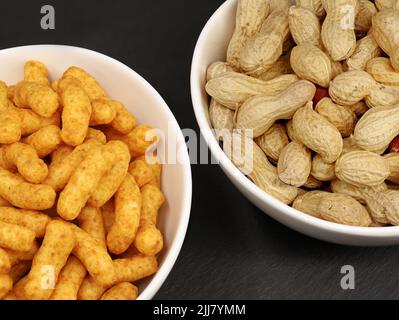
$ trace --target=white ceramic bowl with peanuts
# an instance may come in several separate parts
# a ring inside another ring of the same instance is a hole
[[[154,88],[140,76],[128,67],[113,59],[96,52],[80,48],[66,46],[48,45],[37,45],[0,50],[0,59],[2,66],[0,73],[0,78],[10,84],[18,82],[23,76],[22,72],[24,63],[28,60],[37,60],[42,61],[47,65],[51,79],[58,79],[67,68],[72,65],[79,66],[90,72],[103,86],[110,96],[116,97],[125,103],[130,112],[136,116],[141,123],[145,123],[166,133],[170,130],[172,131],[170,136],[177,137],[177,141],[170,141],[166,138],[161,141],[160,152],[165,151],[169,143],[177,143],[177,148],[182,164],[167,164],[163,166],[163,191],[167,200],[160,213],[160,226],[165,238],[165,248],[159,258],[160,269],[153,277],[141,282],[139,288],[141,293],[138,299],[143,300],[152,299],[164,282],[172,269],[179,254],[184,240],[190,216],[192,184],[188,153],[186,151],[185,142],[178,124],[172,113],[164,101]]]
[[[200,129],[207,142],[214,157],[233,184],[255,205],[272,218],[293,229],[304,234],[318,239],[338,244],[358,246],[379,246],[399,244],[399,227],[387,227],[367,228],[342,225],[322,220],[303,213],[277,200],[260,189],[239,171],[229,159],[223,151],[213,133],[210,122],[209,109],[210,99],[205,90],[207,68],[216,61],[226,61],[226,52],[234,30],[236,14],[237,0],[228,0],[218,9],[205,26],[199,38],[193,58],[191,74],[191,86],[193,106]]]

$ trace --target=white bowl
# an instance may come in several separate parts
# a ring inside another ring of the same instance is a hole
[[[48,45],[37,45],[0,50],[0,79],[9,84],[13,84],[23,79],[23,66],[26,61],[32,59],[41,61],[47,65],[52,79],[58,79],[67,68],[72,65],[79,66],[85,69],[98,80],[110,96],[123,102],[132,114],[136,116],[139,122],[147,124],[166,133],[171,132],[161,144],[160,152],[165,151],[169,143],[174,143],[174,141],[169,141],[167,137],[177,137],[177,148],[182,164],[165,164],[163,170],[163,189],[167,201],[160,213],[160,226],[165,238],[165,248],[159,258],[160,266],[158,273],[140,284],[140,300],[152,299],[167,278],[180,252],[188,226],[191,206],[192,186],[190,162],[184,138],[177,122],[172,113],[164,101],[154,88],[139,75],[128,67],[111,58],[96,52],[80,48],[66,46]]]
[[[209,105],[209,99],[205,91],[206,75],[207,66],[216,61],[225,61],[227,48],[234,29],[237,0],[228,0],[218,9],[205,26],[200,36],[194,52],[191,74],[191,88],[192,100],[197,120],[202,133],[205,138],[214,157],[234,185],[255,205],[271,217],[289,227],[299,232],[318,239],[339,244],[361,246],[378,246],[399,244],[399,227],[371,228],[351,227],[328,222],[310,216],[300,212],[282,203],[265,193],[244,176],[232,163],[227,157],[212,134],[208,111]]]

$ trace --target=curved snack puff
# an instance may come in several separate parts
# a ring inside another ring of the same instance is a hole
[[[35,233],[29,229],[16,225],[0,222],[0,247],[17,251],[28,251],[34,246],[35,238]]]
[[[137,183],[140,188],[149,183],[155,178],[154,176],[153,169],[148,165],[146,161],[139,159],[137,159],[130,164],[128,172],[133,176]]]
[[[119,259],[114,261],[115,275],[115,279],[113,284],[106,286],[99,284],[90,276],[86,277],[81,286],[78,296],[79,300],[99,300],[106,290],[113,285],[124,282],[135,282],[150,276],[158,271],[158,265],[156,257],[148,257],[140,255],[137,255],[133,257],[125,259]]]
[[[26,139],[26,143],[32,146],[36,151],[39,157],[43,158],[47,156],[56,150],[60,145],[62,141],[61,136],[61,131],[59,127],[54,125],[51,125],[44,127],[39,130],[31,135]]]
[[[7,253],[10,260],[11,266],[14,266],[22,262],[28,261],[32,261],[34,257],[39,249],[39,244],[35,241],[29,251],[24,252],[22,251],[17,251],[6,249],[4,249]]]
[[[153,155],[147,154],[149,155],[142,156],[136,159],[138,160],[142,160],[146,162],[147,164],[152,170],[154,178],[149,183],[161,189],[162,168],[162,166],[160,163],[158,158],[154,155]]]
[[[106,203],[101,209],[104,225],[105,230],[106,234],[108,234],[114,223],[115,219],[114,200],[112,199]]]
[[[51,153],[51,164],[55,164],[54,163],[63,161],[73,152],[74,148],[70,146],[66,145],[62,145],[59,147]],[[49,171],[50,173],[50,169],[49,167]]]
[[[165,201],[164,195],[162,193],[158,188],[152,185],[147,185],[142,188],[142,205],[140,225],[135,241],[135,246],[142,254],[150,256],[157,255],[163,248],[163,236],[156,226],[157,222],[158,212]]]
[[[58,282],[52,295],[50,300],[68,300],[70,301],[77,300],[77,295],[82,282],[85,277],[87,272],[85,268],[81,262],[75,257],[71,256],[62,270],[59,276]]]
[[[16,105],[21,108],[30,108],[39,115],[46,118],[51,118],[57,111],[59,107],[59,103],[57,94],[48,86],[33,82],[29,82],[23,81],[16,86],[14,95],[13,100]]]
[[[128,147],[123,142],[117,141],[110,141],[105,147],[114,155],[115,161],[111,169],[107,172],[104,175],[99,182],[97,187],[94,191],[89,200],[89,204],[94,207],[100,208],[113,197],[122,183],[125,178],[128,171],[129,164],[131,159]]]
[[[64,73],[63,78],[72,76],[80,81],[83,88],[86,92],[87,94],[90,98],[90,100],[94,100],[102,98],[106,98],[106,94],[97,81],[91,75],[81,68],[72,66],[74,67],[71,67]]]
[[[151,128],[145,125],[139,125],[132,130],[128,135],[122,135],[117,132],[111,128],[106,129],[104,133],[106,134],[108,140],[118,140],[122,141],[128,145],[132,158],[136,158],[146,154],[151,147],[155,146],[159,139],[155,131]]]
[[[41,183],[47,176],[48,172],[48,168],[44,161],[39,158],[35,149],[31,146],[27,144],[17,142],[6,147],[5,150],[5,159],[9,164],[17,167],[18,171],[27,181],[32,183],[37,184]]]
[[[95,281],[101,285],[108,286],[112,285],[114,280],[115,274],[114,266],[111,258],[106,249],[96,240],[87,233],[75,225],[71,225],[76,237],[77,243],[72,253],[79,259],[86,268],[88,272],[95,280]]]
[[[123,283],[118,284],[113,287],[104,293],[102,297],[101,296],[101,300],[105,300],[118,301],[118,300],[125,301],[132,301],[137,299],[138,295],[138,288],[132,284],[127,282],[123,282]]]
[[[4,297],[4,300],[26,300],[25,293],[25,289],[24,291],[25,286],[28,281],[28,277],[26,276],[25,276],[16,283],[15,284],[11,291]]]
[[[43,183],[52,187],[57,192],[65,188],[72,175],[88,154],[94,149],[101,145],[95,140],[90,140],[77,147],[66,157],[61,161],[54,161],[50,164],[49,169],[49,173],[47,177]]]
[[[73,81],[69,78],[65,80],[61,80],[60,87],[63,81],[65,81],[61,96],[63,108],[62,115],[62,126],[61,137],[66,144],[73,146],[77,146],[83,143],[86,137],[88,131],[92,108],[89,98],[85,91],[80,85],[78,81]]]
[[[10,272],[11,268],[11,263],[9,257],[7,253],[4,249],[0,248],[0,274],[7,274]]]
[[[89,128],[86,138],[86,142],[87,141],[91,139],[92,139],[96,140],[102,144],[106,144],[107,143],[107,139],[105,135],[102,131],[91,128]]]
[[[126,177],[120,187],[115,196],[115,221],[110,230],[107,236],[107,244],[110,252],[117,254],[121,254],[127,250],[133,242],[136,236],[140,221],[141,203],[142,203],[140,190],[131,174],[127,174]]]
[[[35,82],[40,84],[43,85],[49,86],[50,84],[48,77],[48,71],[45,65],[42,63],[38,61],[27,61],[24,66],[24,80],[28,82]]]
[[[21,123],[20,119],[17,113],[12,109],[6,109],[6,111],[0,111],[0,144],[11,144],[17,142],[21,139],[22,134]]]
[[[137,255],[130,258],[124,259],[120,259],[114,260],[114,264],[116,275],[116,279],[115,283],[125,282],[129,282],[133,283],[139,280],[143,279],[152,275],[158,271],[158,264],[157,260],[155,256],[149,256]]]
[[[91,276],[87,276],[82,283],[78,293],[78,300],[82,300],[91,301],[99,300],[107,289],[107,288],[95,282],[95,281]]]
[[[48,216],[39,212],[19,209],[14,208],[10,207],[0,207],[0,221],[11,224],[20,225],[18,226],[24,227],[34,232],[37,238],[41,238],[44,236],[47,225],[51,220]]]
[[[126,108],[123,104],[118,101],[114,100],[110,101],[111,105],[116,112],[116,115],[113,120],[111,124],[112,129],[113,128],[120,133],[126,135],[130,133],[133,130],[137,123],[136,119]]]
[[[117,110],[115,108],[112,104],[112,101],[106,98],[99,98],[101,99],[92,100],[92,114],[90,120],[90,126],[106,125],[109,124],[114,121],[115,118],[117,114]]]
[[[81,212],[78,218],[78,222],[81,229],[85,231],[91,236],[95,239],[106,249],[106,242],[105,231],[102,213],[100,208],[94,208],[87,205]]]
[[[31,184],[26,182],[19,177],[4,169],[0,168],[0,196],[9,202],[14,206],[22,209],[41,210],[45,210],[53,207],[55,201],[56,195],[55,191],[50,186]]]
[[[13,106],[9,108],[17,114],[20,120],[21,126],[21,132],[22,136],[26,136],[34,133],[44,127],[50,125],[54,125],[59,127],[61,122],[61,112],[57,111],[52,117],[48,118],[42,117],[38,115],[33,111],[28,109],[21,109]]]
[[[32,267],[29,273],[27,282],[25,286],[25,295],[28,300],[45,300],[49,299],[57,282],[59,275],[74,247],[76,243],[76,240],[73,232],[69,224],[61,221],[53,221],[48,224],[42,245],[32,261]],[[48,279],[44,279],[44,275],[48,275]]]
[[[81,211],[95,190],[101,178],[111,167],[114,162],[115,157],[106,146],[97,147],[92,150],[79,165],[71,177],[68,183],[60,195],[57,207],[58,214],[64,219],[69,221],[74,220],[78,217]]]
[[[4,275],[0,275],[0,299],[2,299],[11,291],[13,287],[13,283],[12,278],[8,275],[2,274]]]

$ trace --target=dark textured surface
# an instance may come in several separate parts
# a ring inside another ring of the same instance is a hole
[[[364,249],[342,247],[319,242],[296,233],[276,223],[251,205],[230,183],[218,166],[193,166],[194,195],[191,223],[183,250],[175,267],[158,295],[157,299],[303,299],[372,299],[399,298],[399,248]],[[190,63],[196,40],[206,21],[223,0],[163,0],[65,1],[31,1],[10,1],[2,3],[2,16],[0,20],[1,48],[31,44],[52,43],[80,46],[99,51],[125,63],[145,77],[164,97],[183,128],[197,128],[191,105],[189,85]],[[53,4],[56,9],[56,31],[44,31],[40,29],[40,7],[44,4]],[[356,269],[356,290],[347,293],[340,288],[340,267],[350,264]]]

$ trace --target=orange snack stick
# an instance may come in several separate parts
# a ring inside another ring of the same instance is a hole
[[[96,208],[88,206],[86,206],[81,212],[78,218],[78,222],[81,229],[85,231],[91,236],[95,239],[106,249],[106,244],[105,231],[102,213],[100,208]]]
[[[111,127],[113,128],[120,133],[124,135],[128,134],[133,130],[137,123],[136,119],[126,108],[121,102],[113,100],[114,101],[110,101],[111,105],[116,112],[116,115],[111,123]]]
[[[90,121],[90,125],[92,126],[105,125],[109,124],[113,122],[117,114],[117,109],[113,106],[112,101],[106,98],[99,98],[101,99],[92,100],[92,106],[93,110]]]
[[[62,145],[59,147],[51,153],[51,163],[61,162],[63,161],[73,152],[74,148],[70,146],[66,145]],[[49,170],[50,172],[50,167]]]
[[[111,141],[105,146],[114,156],[115,160],[111,169],[107,172],[104,175],[99,182],[97,187],[94,191],[89,200],[90,205],[97,208],[101,207],[112,198],[117,191],[120,186],[125,178],[128,171],[129,164],[131,159],[128,147],[123,142],[117,141]]]
[[[83,88],[92,101],[93,100],[94,100],[102,98],[106,98],[106,94],[99,84],[96,79],[87,72],[81,68],[73,66],[74,67],[71,67],[64,73],[63,78],[68,77],[73,77],[79,80],[80,81]]]
[[[115,218],[115,210],[114,199],[112,199],[106,203],[102,208],[101,210],[103,218],[104,226],[106,234],[108,234],[111,229],[113,224],[114,224]]]
[[[145,255],[151,256],[156,255],[163,249],[163,238],[162,234],[156,226],[157,222],[158,212],[165,201],[164,195],[162,193],[158,188],[152,185],[147,185],[142,188],[142,205],[140,225],[135,241],[135,245],[139,252]]]
[[[48,71],[45,65],[42,63],[38,61],[27,61],[24,66],[24,80],[28,82],[35,82],[40,84],[49,86],[50,84],[48,77]]]
[[[31,261],[32,261],[34,257],[39,249],[39,244],[35,241],[29,251],[16,251],[8,249],[4,249],[7,253],[10,260],[11,266],[14,266],[22,262]]]
[[[127,250],[133,242],[136,236],[140,221],[141,203],[142,203],[140,190],[131,174],[127,174],[126,177],[120,187],[115,196],[115,221],[110,230],[107,236],[107,244],[110,252],[117,254],[121,254]]]
[[[16,86],[13,98],[13,102],[20,108],[27,108],[31,109],[39,115],[43,117],[49,118],[53,116],[57,111],[59,107],[59,103],[57,94],[52,90],[49,86],[40,84],[35,82],[31,82],[23,81]]]
[[[149,183],[155,178],[153,170],[148,164],[145,160],[137,159],[130,164],[128,172],[134,177],[137,183],[140,188]]]
[[[11,277],[7,274],[1,274],[0,277],[0,299],[2,299],[12,290],[13,286],[13,282]]]
[[[105,300],[118,301],[118,300],[125,301],[132,301],[137,299],[138,295],[138,288],[132,284],[127,282],[123,282],[123,283],[118,284],[113,287],[104,293],[102,297],[101,296],[101,300]]]
[[[29,273],[27,282],[24,289],[26,298],[30,300],[45,300],[49,299],[58,280],[59,275],[74,247],[76,243],[76,240],[73,232],[69,224],[61,221],[53,221],[48,224],[45,237],[39,250],[32,261],[32,267]]]
[[[111,258],[107,251],[101,243],[92,237],[85,231],[74,225],[72,225],[77,240],[77,244],[72,252],[82,263],[86,268],[88,272],[100,285],[109,286],[113,284],[115,273],[114,266]]]
[[[29,229],[16,225],[0,222],[0,247],[17,251],[28,251],[34,246],[35,238],[35,233]]]
[[[71,256],[62,270],[59,276],[57,284],[53,293],[50,300],[77,300],[77,295],[82,282],[85,277],[87,272],[85,268],[81,262],[75,257]]]
[[[36,184],[41,183],[47,176],[48,172],[48,168],[44,161],[39,158],[37,153],[35,149],[31,146],[27,144],[17,142],[6,147],[4,157],[9,166],[15,166],[20,174],[24,177],[26,181]]]
[[[50,186],[44,185],[31,184],[26,182],[18,176],[13,174],[7,170],[0,168],[0,196],[9,202],[14,206],[22,209],[39,210],[45,210],[53,207],[55,201],[56,195],[55,191]]]
[[[26,143],[32,146],[36,151],[39,157],[43,158],[47,156],[56,150],[60,145],[62,141],[61,136],[61,131],[59,127],[54,125],[50,125],[42,128],[28,137],[27,136]]]
[[[106,144],[105,146],[95,147],[85,158],[76,169],[63,191],[61,192],[57,206],[57,212],[62,218],[69,221],[74,220],[78,217],[81,211],[97,187],[99,182],[106,172],[111,168],[115,158],[114,154],[110,152]]]
[[[0,248],[0,274],[7,274],[10,272],[11,268],[11,263],[9,257],[7,253],[4,249]]]
[[[107,143],[107,139],[105,135],[102,131],[91,128],[89,128],[86,138],[86,142],[87,141],[91,139],[97,140],[99,142],[103,144],[105,144]]]
[[[62,89],[60,94],[63,106],[62,117],[62,126],[61,137],[66,144],[73,146],[77,146],[83,143],[87,135],[92,109],[89,97],[81,86],[79,82],[70,78],[61,80],[59,85]]]
[[[47,177],[43,183],[52,187],[57,192],[64,189],[71,177],[76,170],[78,166],[82,163],[86,156],[96,148],[100,146],[99,142],[95,140],[90,140],[77,147],[67,156],[60,161],[54,161],[50,164],[49,169],[49,173]]]

